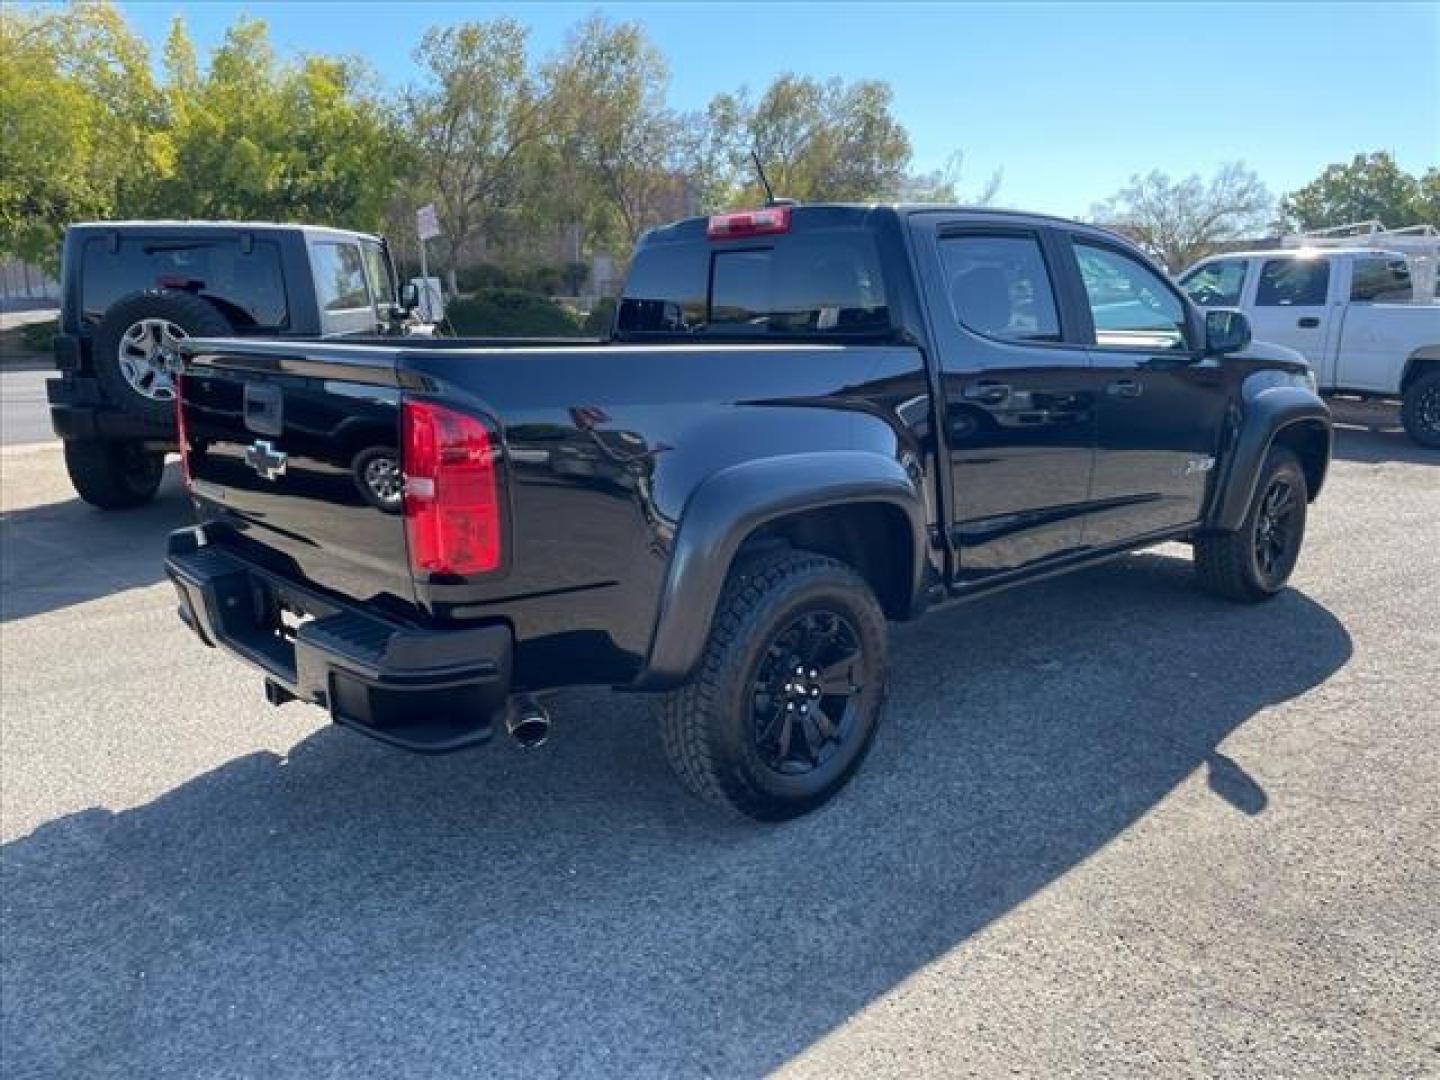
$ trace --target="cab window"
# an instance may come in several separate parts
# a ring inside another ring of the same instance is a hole
[[[1268,260],[1263,264],[1258,282],[1255,302],[1257,306],[1320,306],[1325,304],[1328,288],[1330,269],[1328,260],[1321,258],[1282,258]]]
[[[312,259],[317,297],[322,310],[326,312],[341,312],[369,308],[371,302],[366,283],[361,253],[358,245],[351,243],[322,242],[312,245]]]
[[[1407,303],[1413,298],[1413,288],[1410,274],[1404,259],[1388,259],[1381,257],[1357,258],[1352,265],[1351,302]]]
[[[1186,309],[1179,297],[1157,273],[1136,259],[1119,251],[1077,240],[1074,249],[1095,329],[1095,344],[1105,347],[1155,349],[1184,349],[1188,347]]]
[[[388,261],[381,246],[370,242],[362,242],[361,248],[372,294],[379,303],[395,303],[397,299],[395,287],[391,275]]]
[[[1242,259],[1223,259],[1208,263],[1191,271],[1180,280],[1181,287],[1196,304],[1205,307],[1218,306],[1222,307],[1239,306],[1248,263]]]
[[[889,310],[874,239],[864,233],[824,232],[777,237],[773,242],[722,248],[691,243],[657,244],[639,249],[620,304],[617,327],[623,334],[833,337],[882,333],[890,328]]]

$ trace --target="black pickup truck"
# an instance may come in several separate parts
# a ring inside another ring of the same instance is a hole
[[[661,740],[675,771],[693,792],[760,820],[788,819],[823,803],[852,776],[873,740],[886,694],[887,623],[1166,540],[1192,543],[1201,586],[1237,601],[1261,601],[1285,587],[1330,458],[1331,420],[1305,363],[1288,351],[1251,343],[1243,314],[1199,311],[1142,252],[1110,233],[1057,218],[960,208],[778,205],[663,226],[641,240],[609,340],[584,343],[399,340],[369,345],[247,339],[187,341],[179,395],[185,470],[201,524],[170,536],[167,565],[185,622],[202,638],[262,667],[272,703],[299,698],[326,707],[335,721],[404,748],[444,752],[485,740],[501,725],[522,742],[539,742],[549,726],[538,692],[577,683],[662,693]],[[359,496],[349,472],[360,443],[399,455],[404,499],[387,509]]]

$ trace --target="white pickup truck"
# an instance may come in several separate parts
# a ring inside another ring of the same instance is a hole
[[[1379,249],[1299,249],[1225,253],[1198,262],[1179,277],[1181,286],[1199,306],[1240,308],[1248,316],[1255,339],[1293,348],[1303,354],[1312,367],[1322,392],[1401,400],[1401,420],[1408,434],[1419,444],[1440,449],[1440,298],[1415,292],[1434,292],[1434,286],[1417,274],[1414,280],[1403,255]]]

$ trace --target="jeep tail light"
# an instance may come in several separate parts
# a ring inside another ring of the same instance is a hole
[[[497,570],[502,561],[500,505],[497,466],[498,449],[487,426],[478,419],[427,401],[406,399],[403,406],[402,466],[405,479],[403,507],[411,567],[416,574],[465,576]]]
[[[708,219],[707,237],[713,240],[785,233],[790,230],[791,209],[788,205],[755,210],[714,215]]]
[[[183,480],[187,490],[191,485],[190,450],[184,404],[185,376],[177,373],[173,376],[172,383],[174,390],[175,413]]]

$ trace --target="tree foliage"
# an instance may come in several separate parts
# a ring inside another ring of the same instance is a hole
[[[934,172],[914,172],[911,143],[886,83],[780,75],[762,88],[719,92],[703,110],[680,114],[667,103],[669,73],[664,57],[640,24],[594,15],[577,24],[553,56],[532,57],[525,28],[510,17],[432,27],[415,53],[417,80],[397,93],[382,88],[362,62],[337,56],[278,57],[263,22],[241,18],[208,56],[200,56],[178,18],[165,44],[158,79],[146,46],[110,4],[0,10],[0,250],[54,267],[61,231],[73,220],[136,216],[299,220],[393,233],[401,257],[415,262],[414,209],[426,201],[438,204],[452,290],[459,265],[484,258],[516,263],[576,263],[589,251],[625,254],[641,232],[667,219],[756,202],[764,196],[750,154],[757,153],[777,194],[806,201],[990,202],[999,187],[1000,173],[972,189],[962,184],[962,153]],[[1175,269],[1271,223],[1272,200],[1255,172],[1233,162],[1209,178],[1143,174],[1091,211],[1095,219],[1133,237]],[[1333,165],[1280,203],[1280,227],[1318,228],[1377,218],[1389,226],[1440,221],[1440,168],[1407,175],[1388,152],[1376,152]]]
[[[149,71],[146,49],[111,7],[84,5],[58,10],[0,12],[0,150],[4,150],[0,180],[0,249],[53,268],[58,258],[58,241],[64,227],[72,221],[113,216],[138,203],[153,176],[166,174],[172,166],[169,145],[163,134],[164,101]]]
[[[448,271],[452,293],[460,255],[477,236],[503,227],[504,214],[517,211],[532,192],[528,185],[548,119],[548,105],[529,62],[526,29],[512,18],[428,29],[415,55],[426,81],[407,95],[407,127],[414,144],[421,194],[435,199],[450,252]]]
[[[570,34],[562,52],[544,67],[544,85],[551,104],[550,146],[568,197],[561,209],[578,220],[588,218],[591,234],[611,236],[627,247],[646,229],[664,220],[666,204],[674,203],[682,188],[681,123],[665,102],[669,71],[662,55],[636,23],[613,24],[597,14],[580,23]]]
[[[0,179],[0,249],[51,264],[65,224],[81,219],[138,216],[298,220],[395,233],[399,254],[414,262],[413,211],[422,202],[438,204],[452,290],[461,262],[548,237],[572,261],[588,250],[626,251],[643,230],[678,216],[756,201],[763,195],[750,156],[757,151],[778,194],[805,200],[957,199],[960,156],[935,174],[910,175],[911,146],[886,83],[781,75],[753,97],[747,90],[718,94],[704,110],[681,115],[667,104],[668,72],[664,57],[639,24],[594,15],[576,25],[559,51],[538,61],[529,54],[526,28],[509,17],[430,28],[415,53],[417,80],[390,99],[360,61],[334,56],[278,57],[263,22],[241,17],[207,57],[200,56],[178,17],[163,47],[158,80],[147,47],[108,3],[4,13],[0,25],[0,121],[5,167]]]
[[[1255,234],[1266,226],[1274,203],[1259,176],[1239,162],[1222,165],[1208,183],[1196,174],[1175,182],[1160,171],[1132,177],[1130,183],[1114,196],[1092,208],[1091,217],[1097,223],[1126,235],[1162,261],[1174,273],[1231,241]]]
[[[747,161],[752,148],[757,154],[777,195],[808,201],[868,200],[897,197],[904,182],[912,150],[905,128],[892,114],[892,92],[887,83],[868,80],[846,83],[838,79],[823,81],[786,73],[778,78],[752,103],[745,92],[717,97],[709,112],[720,128],[720,138],[730,149],[730,164],[742,180],[737,193],[742,202],[764,195]]]
[[[167,133],[173,147],[173,168],[155,184],[149,198],[151,212],[179,217],[318,221],[339,227],[378,230],[401,158],[401,148],[388,114],[370,87],[367,70],[355,60],[310,56],[290,65],[277,61],[264,23],[245,18],[230,28],[203,76],[198,72],[193,49],[181,23],[175,22],[165,48],[169,112]]]
[[[4,14],[0,42],[0,134],[5,164],[0,180],[0,249],[53,266],[62,229],[76,219],[148,216],[305,220],[363,229],[377,229],[404,160],[404,149],[363,66],[354,60],[316,56],[285,64],[276,58],[263,23],[245,19],[232,26],[203,73],[182,23],[176,21],[164,48],[165,82],[156,83],[146,47],[110,5],[87,5]]]
[[[1391,153],[1383,151],[1356,155],[1350,162],[1331,164],[1312,182],[1286,196],[1281,205],[1282,218],[1288,227],[1303,230],[1322,229],[1375,220],[1391,228],[1415,224],[1440,224],[1440,169],[1432,168],[1422,177],[1412,176],[1400,168]]]

